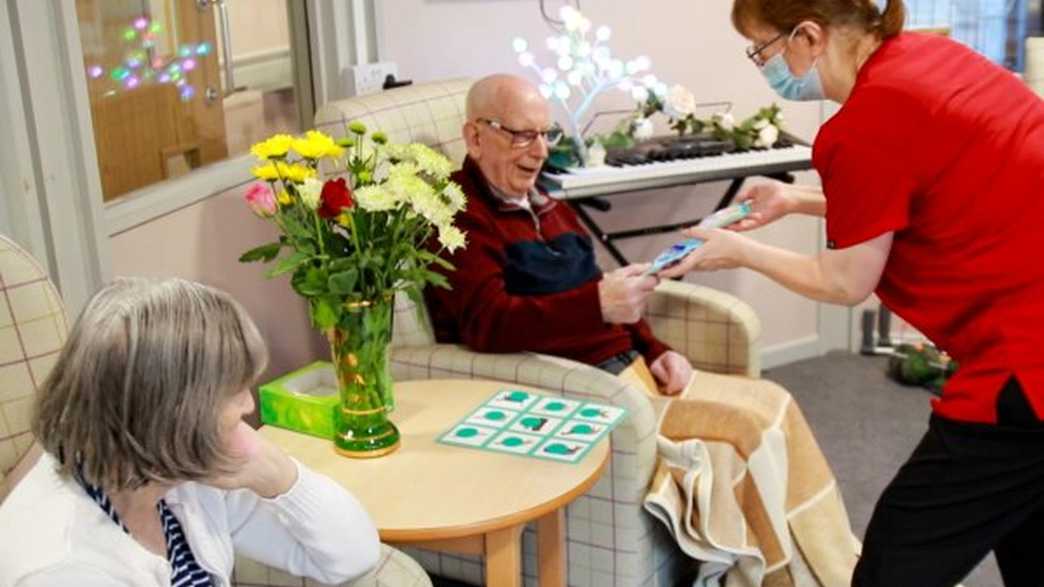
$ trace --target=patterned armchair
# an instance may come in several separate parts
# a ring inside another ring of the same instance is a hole
[[[425,309],[417,307],[404,296],[397,299],[394,321],[392,368],[396,380],[440,378],[481,378],[533,386],[574,398],[591,400],[627,407],[632,417],[611,435],[612,457],[604,476],[593,489],[567,507],[568,585],[585,587],[620,586],[674,586],[691,568],[661,524],[642,510],[642,501],[656,464],[656,421],[647,394],[596,368],[565,359],[533,353],[505,354],[478,354],[456,345],[436,344]],[[756,345],[761,325],[751,308],[732,296],[708,288],[670,281],[660,284],[650,303],[647,318],[657,335],[703,370],[756,377],[761,371]],[[345,124],[356,119],[385,132],[392,141],[418,141],[439,149],[456,162],[462,161],[465,150],[460,130],[464,119],[464,101],[471,81],[463,79],[408,87],[327,104],[317,114],[316,127],[336,135],[343,133]],[[406,548],[431,573],[480,585],[485,583],[482,562],[478,557],[440,553]],[[536,537],[531,527],[523,537],[523,577],[526,585],[536,585]]]
[[[63,304],[59,294],[43,269],[28,253],[12,241],[0,234],[0,383],[0,503],[37,455],[26,456],[33,443],[29,425],[34,395],[52,367],[64,343],[69,326]],[[431,581],[421,567],[404,553],[383,545],[378,566],[369,574],[347,584],[343,587],[431,587]],[[237,559],[233,583],[242,587],[320,587],[317,583],[286,574],[245,559]]]

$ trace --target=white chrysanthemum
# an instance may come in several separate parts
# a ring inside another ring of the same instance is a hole
[[[682,85],[674,85],[670,89],[666,99],[667,114],[673,118],[682,118],[694,113],[696,108],[696,102],[694,94]]]
[[[443,155],[426,145],[418,143],[410,144],[410,149],[413,159],[417,164],[420,170],[434,178],[440,180],[448,178],[452,171],[452,163]]]
[[[376,183],[381,183],[388,179],[392,167],[392,163],[387,158],[379,157],[379,159],[376,163],[373,173],[373,181]]]
[[[439,225],[451,222],[453,214],[450,208],[428,183],[416,175],[416,165],[409,163],[401,163],[393,166],[390,172],[388,181],[382,184],[383,188],[393,193],[398,198],[409,203],[410,208],[420,214],[432,224]]]
[[[316,178],[306,178],[302,183],[297,186],[297,192],[302,202],[308,209],[313,210],[317,209],[320,199],[324,183]]]
[[[778,128],[772,125],[767,125],[759,131],[758,137],[755,143],[756,146],[768,148],[775,144],[779,136]]]
[[[373,212],[380,211],[386,211],[396,209],[404,200],[401,194],[395,191],[387,189],[383,186],[379,185],[372,185],[358,188],[352,193],[355,200],[362,209]]]
[[[446,249],[452,253],[466,245],[466,237],[465,233],[451,224],[439,225],[438,232],[438,240]]]
[[[443,196],[447,199],[449,208],[452,214],[458,213],[466,208],[467,198],[460,186],[454,182],[448,182],[443,191]]]
[[[761,130],[769,126],[769,121],[763,118],[759,118],[754,122],[753,127],[754,130]]]

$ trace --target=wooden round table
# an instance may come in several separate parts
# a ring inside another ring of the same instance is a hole
[[[466,380],[430,380],[395,383],[396,409],[391,415],[401,434],[402,448],[389,455],[374,459],[353,460],[336,454],[332,442],[271,426],[262,427],[261,433],[307,466],[338,481],[364,504],[378,527],[382,541],[456,553],[485,555],[488,586],[517,586],[521,584],[521,534],[526,522],[537,520],[539,583],[542,587],[565,586],[565,506],[587,491],[600,477],[610,454],[608,439],[600,441],[580,463],[570,464],[440,444],[435,440],[494,393],[507,387],[542,393],[541,390],[494,381]]]

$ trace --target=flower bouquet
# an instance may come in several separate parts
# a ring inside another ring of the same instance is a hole
[[[465,246],[465,235],[452,223],[456,214],[465,208],[466,200],[460,187],[448,179],[453,165],[442,155],[422,144],[392,145],[381,131],[370,134],[362,123],[352,122],[344,139],[336,140],[315,130],[298,137],[278,134],[253,146],[251,151],[261,162],[252,172],[261,181],[249,187],[245,200],[254,214],[277,225],[281,233],[278,240],[249,250],[239,258],[243,262],[275,262],[266,276],[290,275],[290,286],[308,301],[312,325],[324,333],[329,342],[340,394],[340,404],[335,417],[335,446],[343,455],[367,457],[389,453],[398,446],[399,434],[386,415],[394,406],[388,361],[394,295],[401,290],[421,304],[421,290],[427,285],[449,287],[444,276],[428,268],[434,263],[451,270],[452,266],[425,245],[433,239],[451,251]]]

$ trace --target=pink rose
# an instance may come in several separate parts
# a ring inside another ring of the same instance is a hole
[[[277,204],[275,195],[272,189],[267,183],[259,182],[255,182],[246,190],[245,199],[249,208],[258,216],[262,218],[270,218],[277,212]]]

